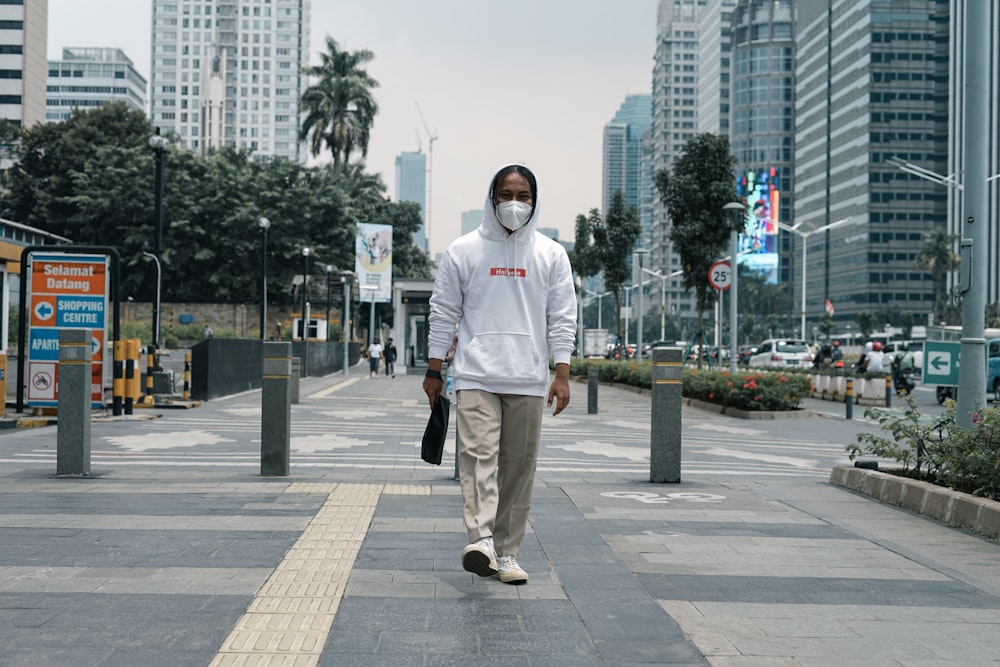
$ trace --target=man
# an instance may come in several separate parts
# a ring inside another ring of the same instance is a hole
[[[383,351],[383,355],[385,362],[385,368],[387,377],[395,378],[394,363],[397,357],[397,352],[391,336],[387,341]]]
[[[461,555],[463,568],[480,576],[496,575],[503,583],[524,584],[529,577],[517,561],[527,524],[540,437],[543,400],[555,405],[553,416],[563,411],[570,401],[569,364],[576,331],[576,300],[570,263],[563,247],[536,231],[540,220],[536,176],[524,165],[507,165],[497,172],[489,185],[481,227],[451,243],[440,263],[430,303],[428,371],[422,385],[432,408],[443,387],[441,369],[458,325],[454,360],[451,367],[456,391],[460,481],[464,500],[464,519],[469,541]],[[555,361],[555,376],[549,385],[549,357]]]

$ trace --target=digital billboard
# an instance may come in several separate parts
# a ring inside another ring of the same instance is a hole
[[[738,261],[741,265],[762,276],[766,284],[777,284],[779,260],[778,247],[778,226],[780,206],[780,190],[779,169],[773,166],[762,171],[748,170],[737,179],[737,194],[746,208],[746,224],[745,233],[739,235],[738,250]]]

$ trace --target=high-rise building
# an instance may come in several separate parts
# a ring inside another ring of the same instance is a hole
[[[889,160],[898,157],[940,174],[948,173],[949,71],[949,0],[898,0],[890,6],[865,0],[828,0],[798,3],[795,101],[795,196],[793,220],[821,227],[849,217],[854,222],[807,238],[808,270],[806,289],[808,318],[819,317],[827,299],[835,308],[835,319],[853,323],[865,309],[884,316],[892,309],[913,313],[918,324],[925,323],[935,304],[934,284],[929,272],[915,267],[914,258],[925,246],[925,234],[948,218],[948,192],[902,171]]]
[[[402,152],[395,158],[395,194],[396,201],[401,202],[407,201],[419,204],[423,226],[412,235],[412,243],[426,253],[429,249],[428,244],[426,209],[426,182],[427,168],[426,155],[418,150],[417,152]]]
[[[477,229],[483,220],[484,212],[483,210],[469,210],[461,212],[461,234],[464,235]]]
[[[652,79],[653,116],[649,139],[651,143],[653,172],[671,168],[688,140],[694,137],[697,130],[698,91],[697,86],[699,48],[698,37],[699,25],[707,0],[660,0],[657,11],[657,38]],[[654,195],[652,203],[652,220],[650,230],[650,270],[661,270],[665,275],[679,273],[670,279],[665,289],[666,308],[672,316],[680,318],[681,328],[685,327],[694,310],[693,296],[686,291],[679,275],[680,259],[669,240],[670,219],[659,197]]]
[[[779,234],[779,223],[790,223],[793,207],[793,166],[795,95],[795,3],[791,0],[740,0],[731,11],[729,92],[728,117],[730,125],[729,135],[736,166],[737,195],[746,206],[747,233],[742,236],[740,264],[764,278],[767,283],[799,287],[790,272],[791,259],[789,234]],[[789,309],[794,304],[789,290]]]
[[[709,0],[702,13],[699,28],[697,128],[699,133],[711,133],[729,137],[730,90],[732,38],[732,12],[738,0]]]
[[[602,200],[603,211],[608,210],[614,191],[622,191],[626,206],[638,208],[640,181],[639,177],[642,135],[648,130],[652,123],[652,97],[648,94],[635,94],[626,96],[613,118],[604,128],[603,157]]]
[[[47,0],[9,0],[0,4],[0,119],[9,121],[19,126],[28,127],[44,121],[46,101],[47,45]]]
[[[75,110],[88,110],[110,102],[122,101],[132,109],[146,112],[146,79],[139,74],[132,62],[120,48],[84,48],[68,47],[63,49],[62,59],[48,61],[48,91],[46,113],[46,120],[50,122],[60,122],[69,118]]]
[[[301,123],[299,101],[307,83],[303,69],[308,65],[311,0],[153,0],[153,40],[150,94],[152,123],[166,134],[176,134],[182,147],[198,150],[227,145],[249,150],[259,159],[277,157],[304,163],[307,151],[299,138]]]

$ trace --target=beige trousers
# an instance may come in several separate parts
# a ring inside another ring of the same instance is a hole
[[[484,537],[493,536],[497,556],[518,556],[526,529],[539,447],[543,402],[543,397],[491,393],[480,390],[462,390],[457,393],[457,425],[460,443],[459,460],[460,482],[464,500],[464,519],[470,543]]]

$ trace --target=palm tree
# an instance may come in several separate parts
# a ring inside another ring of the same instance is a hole
[[[945,301],[946,285],[945,279],[947,273],[958,268],[961,260],[960,255],[954,251],[954,244],[958,237],[948,233],[944,226],[937,226],[926,236],[925,249],[916,256],[915,265],[919,268],[930,270],[935,287],[936,301],[939,306]]]
[[[359,151],[363,157],[367,156],[370,132],[379,108],[371,91],[379,85],[362,67],[374,58],[374,54],[367,50],[349,52],[341,50],[334,39],[327,37],[327,51],[320,54],[321,64],[306,68],[305,73],[319,78],[317,82],[306,89],[299,104],[306,115],[302,127],[300,138],[309,140],[311,152],[316,157],[326,148],[332,153],[334,173],[339,174],[353,152]]]

